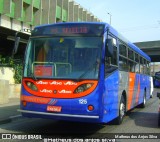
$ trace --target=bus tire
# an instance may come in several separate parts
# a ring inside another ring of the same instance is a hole
[[[145,108],[146,104],[146,90],[144,90],[144,92],[143,101],[140,105],[141,108]]]
[[[115,120],[115,124],[120,125],[121,124],[126,113],[126,103],[123,95],[122,94],[119,106],[119,115]]]

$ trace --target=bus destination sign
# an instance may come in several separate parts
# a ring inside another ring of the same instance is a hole
[[[101,36],[103,33],[104,29],[104,25],[102,24],[91,24],[93,25],[85,24],[64,24],[66,25],[62,24],[51,24],[53,25],[48,25],[36,27],[33,31],[32,34],[32,36],[55,35],[60,35],[64,36],[77,35],[94,36]]]
[[[88,27],[67,27],[59,28],[55,27],[57,28],[51,28],[51,33],[54,34],[62,33],[63,34],[79,34],[88,33]]]

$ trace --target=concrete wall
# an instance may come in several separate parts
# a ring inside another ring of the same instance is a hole
[[[0,67],[0,79],[2,80],[6,80],[10,83],[8,84],[14,84],[14,69],[10,67]]]
[[[18,31],[24,28],[28,28],[30,29],[37,25],[43,24],[56,23],[54,22],[80,21],[101,21],[88,11],[74,1],[72,0],[0,0],[0,26],[8,28],[14,30]]]

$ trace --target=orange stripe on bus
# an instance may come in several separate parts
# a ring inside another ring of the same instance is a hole
[[[128,92],[128,110],[131,109],[131,105],[133,100],[134,86],[135,82],[135,73],[129,73],[129,85],[128,89],[129,87]]]
[[[49,98],[43,98],[32,96],[28,96],[22,95],[21,97],[21,101],[31,102],[41,104],[47,104],[52,100]]]

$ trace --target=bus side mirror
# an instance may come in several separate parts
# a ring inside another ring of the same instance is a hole
[[[12,56],[16,54],[17,52],[20,40],[20,37],[16,37],[14,46],[12,54]]]
[[[113,48],[114,46],[113,39],[108,39],[106,40],[105,53],[107,57],[112,57],[113,55]]]
[[[160,100],[160,93],[158,91],[157,94],[157,96]]]

